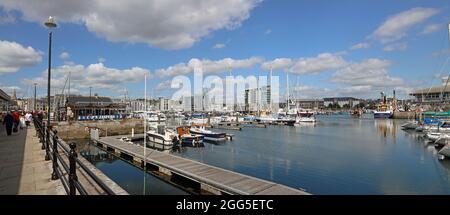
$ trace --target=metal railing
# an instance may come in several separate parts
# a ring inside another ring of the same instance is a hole
[[[42,119],[38,118],[33,119],[37,135],[42,146],[41,148],[46,151],[45,156],[45,160],[52,160],[52,170],[51,179],[56,180],[60,179],[67,194],[72,195],[80,194],[81,195],[88,195],[86,188],[79,182],[77,174],[77,164],[86,173],[88,177],[94,181],[97,186],[101,188],[102,191],[108,195],[115,195],[115,192],[113,191],[79,159],[76,150],[76,146],[75,142],[70,142],[68,148],[65,143],[58,138],[56,130],[45,124]],[[68,158],[64,160],[63,155]],[[58,153],[60,149],[62,153]],[[68,160],[68,163],[65,161]]]

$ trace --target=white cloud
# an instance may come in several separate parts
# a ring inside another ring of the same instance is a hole
[[[65,65],[52,69],[52,78],[51,82],[55,89],[62,90],[69,72],[71,73],[71,83],[72,87],[79,90],[85,88],[94,87],[92,88],[103,89],[118,90],[121,85],[129,83],[134,83],[142,81],[145,74],[150,75],[148,70],[138,67],[133,67],[129,69],[124,69],[108,68],[102,63],[95,64],[91,64],[87,66],[76,64],[78,65]],[[25,84],[30,84],[37,83],[44,86],[47,82],[47,72],[43,71],[41,77],[30,79],[26,79],[22,82]]]
[[[351,50],[364,49],[370,48],[370,44],[368,43],[360,43],[356,44],[350,47]]]
[[[22,45],[15,42],[0,40],[0,74],[17,72],[20,68],[33,66],[41,62],[42,58],[40,53],[31,47],[30,46],[26,47],[22,46]]]
[[[397,43],[389,44],[383,47],[383,50],[387,52],[396,51],[403,51],[407,49],[407,43],[403,42],[404,43]]]
[[[263,59],[258,57],[253,57],[245,59],[239,59],[225,58],[220,60],[214,61],[206,59],[200,60],[195,58],[191,59],[188,63],[180,63],[169,67],[164,69],[160,69],[156,70],[155,74],[159,77],[166,77],[180,75],[184,75],[193,72],[196,66],[201,66],[204,74],[213,73],[217,73],[226,72],[231,69],[239,69],[250,68],[258,64],[262,63]]]
[[[0,5],[7,10],[18,10],[22,12],[25,20],[42,23],[50,14],[61,22],[71,22],[85,25],[89,31],[93,32],[97,35],[114,42],[146,43],[152,46],[168,49],[178,49],[191,47],[197,41],[214,31],[222,29],[234,29],[240,26],[242,22],[250,17],[250,11],[259,4],[261,0],[157,0],[150,1],[146,0],[118,0],[114,1],[104,0],[81,0],[77,1],[67,0],[54,1],[50,0],[33,1],[23,0],[1,0]]]
[[[276,59],[262,63],[261,68],[261,69],[269,71],[272,67],[272,70],[284,70],[288,68],[292,65],[293,61],[289,58],[276,58]]]
[[[426,20],[439,12],[439,10],[434,8],[423,8],[419,7],[417,8],[413,8],[409,10],[396,14],[387,18],[385,22],[380,26],[376,29],[370,37],[379,41],[384,44],[390,42],[396,41],[406,36],[409,29],[414,26]]]
[[[226,45],[222,43],[217,43],[219,44],[215,44],[213,47],[213,49],[221,49],[226,47]]]
[[[164,81],[160,83],[156,86],[155,90],[160,90],[171,89],[171,84],[172,80],[167,80],[165,81]]]
[[[267,34],[271,34],[272,32],[272,30],[271,29],[267,29],[265,32],[266,36]]]
[[[99,59],[98,57],[98,62],[101,63],[105,63],[106,61],[106,59],[102,57],[100,57]]]
[[[67,52],[62,52],[59,57],[60,59],[64,60],[68,60],[70,58],[70,54]]]
[[[307,58],[301,58],[296,62],[294,64],[290,69],[291,73],[304,74],[315,74],[328,71],[332,71],[343,67],[347,65],[347,63],[342,57],[340,53],[320,53],[317,57]]]
[[[429,24],[431,25],[426,26],[422,32],[420,33],[423,34],[430,34],[440,29],[443,26],[440,24]]]
[[[403,84],[402,79],[395,77],[390,76],[388,71],[388,67],[392,64],[391,61],[382,59],[372,58],[370,59],[366,59],[361,62],[357,63],[353,63],[344,68],[339,70],[331,77],[330,81],[334,83],[347,84],[353,86],[360,86],[383,87],[388,87],[399,86]]]
[[[448,55],[450,53],[450,49],[443,49],[432,53],[432,56],[436,57],[441,56]]]

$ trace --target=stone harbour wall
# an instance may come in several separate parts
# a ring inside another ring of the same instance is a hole
[[[89,129],[93,129],[98,128],[100,132],[99,136],[102,137],[107,136],[124,135],[131,134],[133,128],[135,133],[143,133],[143,121],[138,119],[123,119],[121,120],[111,120],[89,121],[60,122],[53,127],[58,131],[58,136],[65,140],[77,139],[88,138],[90,137],[89,133]]]

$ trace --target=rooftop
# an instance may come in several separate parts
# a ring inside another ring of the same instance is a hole
[[[439,93],[443,92],[444,88],[445,88],[445,93],[450,93],[450,86],[445,87],[443,86],[439,87],[434,87],[422,89],[417,90],[409,94],[411,95],[422,94]]]
[[[360,100],[352,97],[331,97],[329,98],[323,98],[324,101],[341,101],[356,100]]]
[[[10,101],[11,99],[11,97],[2,90],[0,88],[0,100],[5,101]]]
[[[70,96],[72,97],[68,98],[68,103],[78,103],[76,104],[85,103],[113,103],[112,99],[110,97],[90,96]]]

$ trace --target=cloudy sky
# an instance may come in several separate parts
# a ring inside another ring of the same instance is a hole
[[[71,91],[88,95],[90,86],[98,94],[118,97],[123,96],[126,90],[131,97],[143,97],[144,75],[148,75],[148,95],[170,97],[175,90],[170,89],[170,82],[177,74],[192,77],[195,65],[202,64],[205,74],[223,77],[231,70],[233,75],[267,75],[271,67],[274,74],[280,76],[281,86],[285,86],[288,73],[291,95],[304,98],[339,96],[351,96],[363,98],[377,98],[380,91],[391,92],[395,89],[404,98],[411,89],[439,84],[439,77],[450,74],[450,65],[445,64],[450,55],[447,24],[450,20],[450,2],[441,0],[425,0],[395,1],[389,0],[365,1],[343,0],[336,1],[322,0],[287,1],[282,0],[82,0],[77,1],[61,0],[0,0],[0,88],[9,93],[16,88],[20,97],[33,96],[33,83],[38,83],[38,95],[46,94],[48,31],[42,24],[50,14],[59,22],[53,36],[53,68],[52,78],[53,92],[61,92],[69,72],[71,72]],[[287,90],[282,87],[282,94]]]

